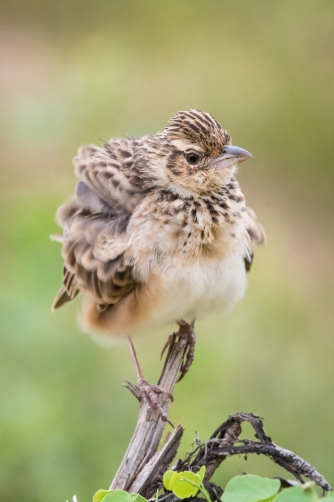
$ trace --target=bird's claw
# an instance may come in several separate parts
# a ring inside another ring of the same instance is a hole
[[[150,384],[143,378],[139,378],[137,382],[137,386],[144,401],[150,410],[156,410],[159,414],[162,420],[169,423],[174,428],[173,424],[169,420],[167,414],[162,407],[158,398],[157,399],[157,394],[165,394],[173,403],[173,397],[171,393],[159,385]]]
[[[184,359],[180,369],[180,375],[177,382],[181,381],[185,375],[188,371],[191,365],[194,360],[194,353],[195,349],[196,337],[194,329],[194,322],[190,323],[190,324],[183,320],[178,322],[179,328],[178,332],[170,335],[162,351],[161,356],[162,357],[166,350],[171,346],[172,341],[176,336],[179,340],[183,340],[186,345],[186,349]]]
[[[177,335],[185,339],[186,344],[186,348],[185,357],[180,369],[180,375],[177,381],[178,382],[182,380],[188,371],[190,367],[194,360],[195,345],[196,341],[196,337],[194,329],[194,322],[190,324],[182,320],[178,323],[180,327]]]

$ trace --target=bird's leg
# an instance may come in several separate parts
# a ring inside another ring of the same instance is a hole
[[[173,398],[172,394],[159,385],[149,384],[143,376],[139,363],[137,355],[131,338],[128,338],[128,346],[135,366],[137,377],[137,385],[141,395],[147,406],[151,409],[157,410],[163,421],[167,421],[173,428],[174,426],[168,419],[167,415],[161,406],[156,394],[166,394],[173,402]]]
[[[180,375],[177,381],[179,382],[185,376],[194,360],[194,356],[196,339],[196,335],[194,329],[194,321],[190,324],[181,319],[178,323],[180,327],[179,330],[179,336],[185,337],[187,341],[187,350],[185,355],[185,359],[181,367],[180,371]]]
[[[178,382],[183,379],[183,378],[188,371],[191,365],[194,360],[194,354],[196,339],[194,328],[194,321],[190,324],[183,320],[181,320],[176,323],[179,325],[179,329],[177,333],[173,333],[168,339],[162,351],[161,358],[168,347],[169,347],[173,336],[184,339],[187,346],[185,357],[182,365],[180,369],[180,375],[177,381]]]

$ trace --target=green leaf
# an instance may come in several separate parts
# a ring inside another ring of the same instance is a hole
[[[173,491],[174,495],[181,499],[187,498],[196,495],[202,482],[200,476],[190,471],[176,472],[171,471],[167,471],[164,476],[163,481],[166,489]]]
[[[100,489],[94,494],[93,498],[93,502],[101,502],[106,495],[111,491],[108,490]]]
[[[145,498],[138,494],[131,494],[125,491],[121,490],[104,490],[102,489],[95,493],[93,498],[93,502],[148,502]]]
[[[114,496],[112,492],[109,492],[103,499],[102,498],[103,502],[115,502]]]
[[[200,478],[202,482],[205,476],[206,471],[206,467],[204,466],[203,465],[197,473],[197,474]]]
[[[245,475],[241,476],[237,476],[230,480],[227,485],[223,494],[222,499],[223,502],[268,502],[274,498],[280,487],[280,481],[275,479],[269,479],[254,475]]]
[[[170,491],[172,491],[171,485],[172,487],[171,480],[172,478],[176,472],[177,471],[173,471],[169,470],[165,472],[163,476],[163,484],[166,489]]]
[[[164,487],[168,490],[173,492],[178,498],[182,499],[190,497],[196,495],[202,484],[206,469],[204,465],[197,474],[190,471],[177,472],[175,471],[167,471],[164,473],[163,480]]]
[[[316,492],[313,487],[306,488],[302,486],[296,486],[298,487],[288,488],[285,489],[275,498],[275,502],[315,502],[319,500]]]
[[[147,501],[144,497],[139,494],[130,494],[131,500],[133,502],[147,502]]]
[[[125,491],[121,490],[112,490],[103,498],[103,502],[132,502],[132,495]]]
[[[196,495],[199,489],[202,481],[199,475],[189,471],[183,471],[185,472],[175,473],[171,480],[173,493],[179,498],[182,499],[188,498]]]

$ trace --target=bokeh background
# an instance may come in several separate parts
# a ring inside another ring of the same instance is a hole
[[[193,107],[212,113],[232,135],[234,143],[251,151],[255,158],[240,167],[239,178],[248,201],[267,230],[268,246],[257,250],[246,297],[229,316],[213,315],[197,324],[198,343],[195,362],[189,374],[176,389],[170,417],[175,424],[182,420],[186,430],[180,454],[190,451],[196,430],[203,441],[228,415],[238,411],[252,411],[266,418],[266,429],[275,442],[304,456],[334,484],[334,421],[333,249],[334,1],[328,0],[267,1],[219,0],[123,0],[61,0],[1,1],[0,41],[1,271],[0,433],[1,437],[0,494],[3,501],[59,502],[77,495],[79,502],[89,501],[96,490],[108,486],[123,456],[137,418],[138,404],[121,385],[122,378],[134,379],[134,371],[126,347],[120,344],[108,350],[100,347],[78,329],[77,317],[80,301],[51,314],[50,305],[61,282],[62,264],[59,244],[50,242],[48,235],[58,231],[53,217],[57,206],[72,192],[75,181],[71,161],[79,145],[129,133],[139,135],[161,130],[176,111]],[[162,367],[158,356],[171,327],[137,339],[137,349],[147,378],[154,383]],[[284,473],[269,460],[249,457],[248,462],[236,457],[226,462],[214,479],[223,486],[230,477],[244,471],[270,476]]]

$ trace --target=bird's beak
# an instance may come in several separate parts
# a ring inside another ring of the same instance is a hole
[[[215,170],[220,171],[226,168],[242,162],[254,156],[246,150],[235,146],[224,146],[223,148],[222,155],[215,159],[210,163],[209,167],[213,167]]]

